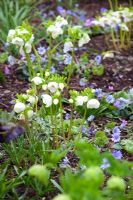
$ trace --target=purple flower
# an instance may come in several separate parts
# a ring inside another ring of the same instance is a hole
[[[112,131],[113,135],[112,133],[112,141],[115,142],[115,143],[120,141],[120,134],[121,132],[119,128],[117,127],[119,126],[115,126]]]
[[[62,6],[57,6],[57,8],[56,9],[59,14],[63,16],[65,15],[66,11]]]
[[[115,99],[113,96],[114,95],[108,95],[106,98],[106,102],[110,104],[113,103],[114,103]]]
[[[84,14],[81,14],[80,16],[80,20],[83,21],[85,21],[86,17]]]
[[[88,134],[91,135],[92,135],[94,131],[93,128],[94,127],[89,127],[88,130]]]
[[[13,66],[15,63],[15,58],[11,55],[9,56],[8,57],[8,61],[9,65]]]
[[[77,14],[74,12],[70,10],[67,10],[67,15],[74,16],[72,17],[77,17]]]
[[[66,65],[70,65],[72,61],[72,56],[68,54],[65,54],[65,58],[64,63]]]
[[[101,98],[103,95],[102,89],[99,88],[95,90],[95,96],[99,98]]]
[[[79,84],[82,88],[83,87],[87,86],[87,81],[88,83],[87,79],[83,78],[81,80],[80,78]]]
[[[67,157],[67,155],[60,164],[59,166],[63,169],[71,166],[69,165],[70,163]]]
[[[110,167],[110,163],[109,163],[108,159],[104,158],[103,161],[102,165],[100,166],[102,170],[103,168],[103,170],[109,168]]]
[[[75,5],[75,8],[78,8],[79,6],[79,4],[77,2]]]
[[[53,75],[56,71],[54,67],[52,66],[51,65],[50,71]]]
[[[100,10],[101,13],[107,12],[108,10],[106,8],[102,7]]]
[[[87,120],[89,122],[93,121],[94,117],[94,115],[90,115]]]
[[[94,19],[95,18],[89,18],[91,19],[87,19],[85,23],[85,26],[88,27],[92,27],[93,25],[93,23],[92,23]]]
[[[86,133],[86,127],[82,127],[82,132],[83,134]]]
[[[121,110],[122,109],[124,109],[129,103],[130,105],[130,100],[129,99],[125,99],[122,97],[121,97],[118,99],[117,100],[114,104],[115,107]]]
[[[39,54],[40,55],[44,55],[46,52],[46,48],[45,47],[41,47],[41,46],[37,48],[37,50]]]
[[[36,56],[33,54],[31,54],[30,58],[32,63],[36,60]]]
[[[70,114],[68,113],[66,113],[65,118],[67,120],[71,119],[70,118]]]
[[[4,74],[7,75],[11,74],[10,73],[10,70],[6,65],[4,69]]]
[[[100,65],[102,60],[102,56],[101,55],[97,55],[95,58],[96,64],[99,65]]]
[[[127,125],[127,121],[125,120],[123,120],[120,126],[120,129],[122,129]]]
[[[46,59],[47,58],[41,57],[41,62],[42,64],[45,63]]]
[[[122,158],[122,154],[120,150],[114,150],[112,153],[113,157],[116,159],[120,160]]]
[[[108,86],[108,89],[111,91],[115,90],[114,89],[114,87],[112,86]]]

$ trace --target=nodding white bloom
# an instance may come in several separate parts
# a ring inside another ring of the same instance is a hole
[[[70,104],[73,104],[74,100],[73,102],[73,99],[70,99],[68,100]]]
[[[50,72],[45,72],[45,75],[47,78],[50,74]]]
[[[62,28],[58,27],[57,27],[54,25],[50,25],[47,30],[48,33],[49,31],[52,35],[53,40],[54,39],[58,37],[58,36],[63,34],[63,32]]]
[[[25,49],[26,53],[30,53],[32,48],[32,46],[30,42],[26,42],[25,45]]]
[[[59,101],[57,98],[53,100],[53,104],[56,105],[60,102]]]
[[[65,86],[63,83],[59,83],[59,86],[60,90],[63,90]]]
[[[24,43],[23,39],[20,38],[20,37],[17,37],[13,38],[11,43],[15,45],[21,46],[20,47],[24,45]]]
[[[14,37],[15,37],[16,31],[14,29],[10,29],[12,30],[9,30],[7,38],[7,42],[11,42]]]
[[[58,87],[58,83],[54,82],[49,82],[48,84],[48,88],[51,93],[55,93],[57,91]]]
[[[34,104],[38,101],[38,97],[36,96],[37,97],[32,96],[28,96],[30,97],[26,100],[32,104]]]
[[[47,85],[45,83],[43,86],[42,84],[42,89],[45,90],[47,90]]]
[[[87,103],[87,108],[91,108],[89,109],[95,108],[96,109],[100,107],[100,102],[96,99],[90,99]]]
[[[84,97],[82,96],[78,96],[76,99],[76,106],[82,106],[84,103]]]
[[[86,32],[85,34],[84,32],[83,37],[81,37],[78,43],[78,46],[81,47],[85,44],[87,44],[90,40],[90,38],[88,34]]]
[[[27,116],[29,119],[32,118],[33,114],[34,114],[33,110],[28,110],[27,112]]]
[[[34,77],[31,81],[35,83],[35,85],[39,85],[42,84],[42,78],[38,77]]]
[[[54,24],[56,27],[60,27],[61,28],[63,26],[68,25],[68,24],[67,20],[60,16],[58,16],[57,15],[56,20]]]
[[[85,104],[88,100],[88,97],[87,96],[83,96]]]
[[[14,106],[14,110],[16,113],[20,113],[25,110],[26,107],[24,103],[20,102],[17,102]]]
[[[42,95],[43,100],[42,98],[44,105],[45,103],[45,107],[50,107],[52,104],[52,97],[50,95],[46,94]]]
[[[73,45],[74,44],[70,41],[66,41],[64,44],[64,47],[63,52],[66,53],[70,51],[72,51]]]
[[[124,31],[128,32],[129,30],[128,26],[126,24],[122,23],[123,24],[120,24],[121,29]]]

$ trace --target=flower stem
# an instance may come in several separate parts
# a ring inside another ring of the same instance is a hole
[[[71,105],[70,119],[70,123],[68,135],[68,142],[71,138],[71,133],[73,122],[73,109]]]
[[[70,79],[73,71],[74,59],[74,45],[73,43],[72,56],[72,61],[70,65],[69,66],[69,72],[67,82],[67,86],[70,82]]]
[[[25,52],[26,59],[28,68],[28,71],[29,73],[30,78],[31,80],[34,74],[34,71],[32,67],[32,65],[29,54],[28,54]]]
[[[64,129],[63,116],[63,110],[61,98],[60,96],[60,117],[61,123],[62,135],[65,142],[66,142],[65,133],[64,134]]]
[[[49,41],[49,45],[48,58],[48,70],[50,71],[51,66],[52,62],[52,56],[51,52],[52,48],[52,35],[50,35]]]
[[[36,55],[38,66],[40,70],[40,74],[43,79],[43,71],[41,65],[41,59],[34,45],[32,46],[33,48],[34,54]]]

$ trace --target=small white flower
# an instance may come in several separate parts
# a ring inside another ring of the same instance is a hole
[[[63,90],[65,86],[63,83],[59,83],[59,86],[60,90]]]
[[[60,102],[59,101],[58,99],[54,99],[53,101],[54,105],[56,105]]]
[[[87,96],[83,96],[85,104],[88,100],[88,97]]]
[[[19,120],[25,120],[25,118],[24,114],[21,113],[19,116]]]
[[[28,100],[26,100],[32,104],[35,104],[38,100],[38,99],[37,95],[36,97],[32,96],[29,96]]]
[[[47,78],[50,74],[50,72],[45,72],[45,75]]]
[[[82,96],[78,96],[76,99],[76,106],[82,106],[84,102],[84,97]]]
[[[47,85],[45,83],[43,86],[42,84],[42,89],[45,90],[47,90]]]
[[[60,96],[60,92],[58,91],[54,94],[59,97]]]
[[[27,116],[29,119],[32,118],[33,114],[34,114],[33,110],[28,110],[27,112]]]
[[[19,113],[25,110],[26,107],[25,104],[21,102],[17,102],[14,107],[14,111],[17,113]]]
[[[73,99],[69,99],[69,103],[72,104],[73,104],[74,100],[73,102]]]
[[[22,94],[23,99],[25,99],[25,101],[28,97],[28,95],[24,94]]]
[[[19,38],[20,37],[16,37],[14,38],[13,38],[11,43],[15,45],[21,46],[21,48],[24,44],[24,43],[23,39]]]
[[[58,36],[63,34],[63,30],[59,27],[53,26],[55,25],[50,25],[47,30],[48,33],[49,31],[52,35],[53,40],[54,39],[58,37]]]
[[[40,85],[42,82],[42,78],[38,77],[34,77],[31,81],[35,83],[35,85]]]
[[[95,108],[96,109],[100,107],[100,102],[96,99],[92,99],[88,101],[87,104],[87,108]]]
[[[58,84],[55,82],[49,82],[48,84],[48,88],[51,93],[55,93],[56,92],[58,88]]]
[[[25,45],[25,49],[26,53],[31,53],[31,51],[32,47],[30,42],[26,42]]]
[[[86,32],[85,34],[84,32],[83,37],[81,37],[78,43],[78,46],[81,47],[85,44],[87,44],[90,40],[90,38],[88,34]]]
[[[9,30],[7,38],[8,43],[9,42],[15,37],[16,31],[12,29],[10,30]]]
[[[68,25],[68,24],[67,20],[60,16],[57,16],[56,18],[55,25],[56,27],[60,27],[61,28],[63,26]]]
[[[50,95],[46,94],[44,94],[43,96],[42,94],[43,102],[44,103],[46,107],[50,107],[52,104],[52,97]]]
[[[74,44],[70,41],[68,41],[64,43],[64,47],[63,52],[66,53],[69,51],[72,51],[73,45]]]

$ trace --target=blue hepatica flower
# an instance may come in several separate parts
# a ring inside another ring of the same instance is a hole
[[[106,98],[106,102],[110,104],[113,103],[114,103],[115,99],[113,96],[114,95],[108,95]]]
[[[94,117],[94,115],[90,115],[87,119],[88,123],[89,122],[93,121]]]
[[[102,60],[102,56],[101,55],[97,55],[95,58],[96,64],[99,65],[101,64]]]
[[[36,60],[36,58],[35,54],[31,54],[30,58],[32,63]]]
[[[37,48],[37,51],[39,55],[44,55],[46,52],[46,48],[45,47],[41,47],[41,46]]]
[[[50,71],[53,75],[56,71],[55,67],[51,66]]]
[[[122,109],[124,109],[129,103],[130,105],[130,100],[129,99],[125,99],[122,97],[119,98],[119,100],[118,98],[114,104],[115,107],[121,110]]]
[[[42,64],[45,63],[46,59],[47,58],[41,57],[41,62]]]
[[[94,131],[92,127],[89,127],[88,130],[88,134],[91,135],[92,135]]]
[[[86,127],[83,126],[82,128],[82,132],[83,134],[86,133]]]
[[[115,143],[120,141],[120,134],[121,132],[118,126],[115,126],[112,131],[113,135],[112,133],[112,141],[115,142]]]
[[[70,10],[67,10],[67,15],[74,16],[72,17],[77,17],[77,14],[74,12]]]
[[[11,55],[8,56],[8,61],[9,65],[13,66],[15,63],[15,58]]]
[[[82,87],[84,87],[88,85],[87,81],[88,83],[87,79],[83,78],[81,80],[80,78],[79,85]]]
[[[101,98],[103,95],[102,89],[99,88],[95,90],[95,96],[99,98]]]
[[[122,158],[122,154],[120,150],[114,150],[112,153],[113,157],[116,159],[120,160]]]
[[[65,168],[70,167],[70,163],[68,157],[67,159],[67,155],[63,160],[64,161],[60,162],[60,166],[59,164],[60,168],[64,169]]]
[[[72,56],[68,54],[65,54],[65,58],[64,63],[66,65],[70,65],[72,61]]]
[[[86,20],[85,25],[85,26],[89,27],[93,26],[93,24],[94,18],[90,18]]]
[[[102,7],[100,10],[101,13],[107,12],[108,10],[106,8]]]
[[[104,158],[103,161],[102,165],[100,166],[102,170],[103,168],[103,170],[109,168],[110,167],[110,163],[109,163],[108,159]]]
[[[79,18],[80,18],[81,21],[85,21],[86,20],[86,16],[83,14],[81,14]]]
[[[63,16],[65,15],[66,11],[62,6],[57,6],[57,8],[56,9],[59,14]]]
[[[68,120],[70,119],[70,114],[68,113],[65,114],[65,119]]]
[[[122,129],[127,125],[127,121],[125,120],[123,120],[120,126],[120,129]]]

